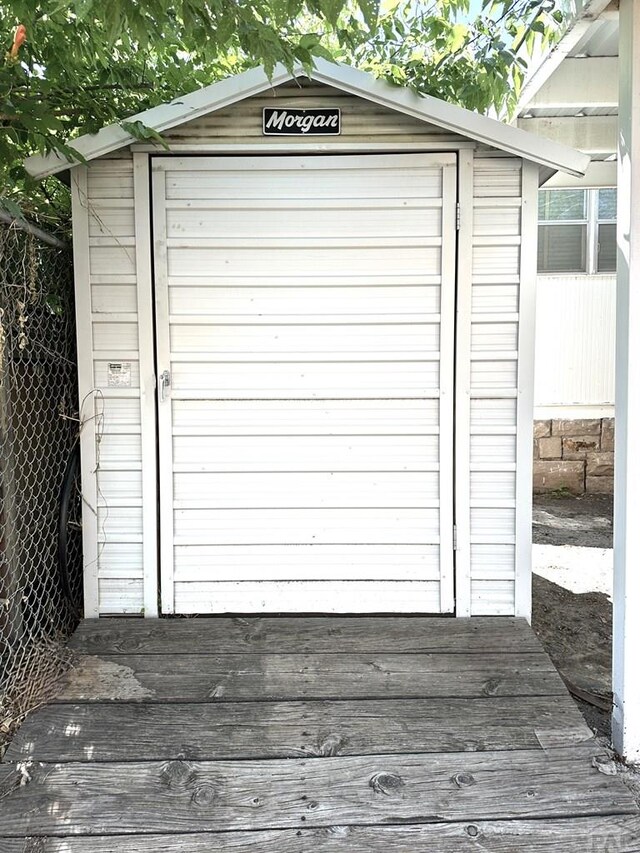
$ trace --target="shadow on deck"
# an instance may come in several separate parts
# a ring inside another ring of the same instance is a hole
[[[276,853],[415,853],[419,851],[493,853],[629,853],[640,850],[640,819],[632,796],[618,777],[601,772],[611,768],[598,747],[552,664],[524,620],[369,617],[253,618],[159,620],[109,619],[84,621],[73,638],[78,664],[61,683],[57,700],[30,716],[0,764],[0,850],[4,853],[203,853],[222,851]]]

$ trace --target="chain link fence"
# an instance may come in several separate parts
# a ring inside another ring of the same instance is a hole
[[[61,245],[48,245],[33,234],[0,222],[0,751],[24,715],[49,697],[52,686],[70,662],[63,643],[79,619],[82,577],[80,508],[81,504],[78,476],[78,404],[71,250]]]

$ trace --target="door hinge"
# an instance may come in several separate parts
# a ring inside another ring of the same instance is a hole
[[[457,526],[455,523],[453,526],[453,550],[456,551],[457,549]]]
[[[461,206],[459,202],[457,202],[456,205],[456,230],[460,231],[461,225]]]

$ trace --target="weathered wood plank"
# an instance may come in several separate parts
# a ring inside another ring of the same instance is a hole
[[[372,701],[174,704],[114,704],[50,705],[35,712],[23,725],[5,755],[6,762],[29,760],[57,762],[87,761],[166,760],[178,757],[198,760],[411,753],[426,752],[450,752],[545,748],[550,745],[565,746],[590,739],[591,733],[574,703],[566,696],[549,697],[526,697]]]
[[[59,701],[99,700],[112,699],[124,701],[210,701],[349,698],[479,697],[497,695],[566,695],[566,689],[547,655],[543,653],[466,655],[462,654],[382,654],[298,655],[290,654],[200,655],[167,653],[163,655],[82,656],[74,668],[61,680],[57,697]]]
[[[482,617],[471,619],[407,617],[215,617],[211,618],[146,620],[142,619],[89,619],[81,623],[71,642],[73,649],[88,654],[165,654],[170,646],[172,653],[236,653],[244,651],[278,653],[366,653],[461,652],[468,653],[540,651],[541,645],[524,619]]]
[[[551,750],[392,756],[349,757],[264,761],[164,762],[33,764],[25,772],[24,765],[3,781],[6,794],[0,801],[0,825],[5,835],[113,834],[243,830],[323,826],[442,822],[526,818],[543,818],[638,812],[631,794],[619,779],[601,773],[592,767],[593,745]]]
[[[425,825],[357,827],[339,826],[317,829],[295,829],[245,833],[113,836],[16,839],[0,837],[0,849],[5,853],[159,853],[279,853],[435,853],[554,853],[639,853],[640,819],[636,816],[611,816],[553,820],[439,823]]]

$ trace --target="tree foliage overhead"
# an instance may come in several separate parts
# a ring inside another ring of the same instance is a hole
[[[481,13],[474,15],[470,12],[480,4],[462,0],[443,0],[433,3],[416,3],[410,0],[394,4],[392,12],[381,15],[372,38],[360,43],[353,51],[353,58],[360,67],[424,94],[432,95],[475,111],[484,113],[491,109],[498,113],[511,112],[516,105],[529,58],[535,51],[544,52],[561,34],[564,14],[555,0],[483,0]]]
[[[529,50],[553,38],[563,19],[553,0],[484,0],[481,10],[476,0],[193,0],[0,0],[0,140],[0,206],[14,213],[19,210],[42,221],[64,221],[68,214],[68,195],[58,181],[30,182],[21,166],[24,156],[56,150],[70,156],[66,141],[260,63],[270,72],[278,62],[311,66],[316,55],[350,62],[392,81],[480,111],[514,105]]]

